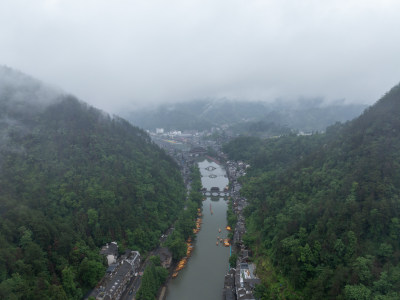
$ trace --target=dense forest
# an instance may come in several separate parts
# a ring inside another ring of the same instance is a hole
[[[188,238],[195,239],[195,235],[192,229],[196,228],[196,221],[198,214],[198,209],[200,209],[202,205],[202,200],[203,196],[200,190],[202,186],[201,179],[201,175],[199,170],[196,165],[191,168],[190,180],[191,178],[191,187],[185,207],[186,208],[179,213],[176,223],[174,225],[174,230],[172,234],[168,236],[168,238],[165,244],[169,249],[172,253],[174,261],[177,261],[186,256],[187,250],[187,242]]]
[[[198,216],[198,210],[201,209],[203,196],[200,190],[202,186],[201,181],[201,175],[197,165],[193,165],[191,169],[190,179],[191,181],[191,189],[189,193],[187,201],[185,205],[185,209],[180,211],[177,220],[174,224],[174,230],[168,237],[164,245],[168,247],[172,254],[173,260],[176,262],[187,255],[187,239],[195,240],[195,234],[193,230],[196,227],[196,220]],[[161,266],[161,261],[159,255],[150,257],[142,278],[141,285],[136,295],[136,299],[141,300],[152,300],[156,299],[157,294],[160,288],[165,282],[168,276],[168,270]]]
[[[158,245],[160,235],[175,221],[183,207],[185,199],[185,189],[178,167],[163,151],[153,144],[146,133],[118,117],[112,117],[72,97],[47,89],[40,83],[22,74],[6,68],[0,68],[0,249],[0,299],[80,299],[105,273],[105,261],[99,254],[99,247],[107,242],[118,241],[121,251],[127,248],[144,252]]]
[[[224,150],[233,159],[247,160],[252,166],[244,179],[242,192],[248,199],[250,204],[245,211],[248,232],[243,241],[254,250],[258,274],[262,279],[262,285],[257,288],[257,295],[262,299],[400,299],[400,95],[400,84],[380,99],[376,104],[365,110],[361,116],[344,124],[336,124],[328,128],[326,133],[303,137],[290,135],[276,139],[261,140],[254,138],[239,138],[224,146]]]

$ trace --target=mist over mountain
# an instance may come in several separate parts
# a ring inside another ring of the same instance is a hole
[[[341,101],[326,103],[321,99],[299,99],[296,101],[291,101],[277,100],[271,103],[265,102],[237,101],[226,99],[204,99],[200,100],[180,103],[162,105],[153,109],[142,109],[131,112],[125,112],[124,116],[132,123],[143,128],[153,130],[156,128],[187,130],[194,129],[202,130],[223,125],[228,126],[238,131],[243,131],[243,127],[250,127],[260,122],[272,123],[276,126],[281,126],[299,131],[324,131],[326,127],[337,122],[344,122],[352,119],[360,114],[366,107],[366,105],[356,104],[347,104]]]
[[[400,106],[400,0],[349,0],[250,0],[130,1],[90,0],[0,0],[0,300],[60,300],[88,298],[153,300],[158,293],[168,300],[221,300],[221,289],[228,300],[242,298],[300,300],[400,300]],[[120,255],[128,249],[140,251],[143,260],[135,269],[126,268],[122,277],[117,266],[104,280],[107,264],[98,249],[111,241],[118,242]],[[189,296],[177,297],[168,294],[175,287],[186,289]],[[175,282],[160,290],[167,277],[166,264]],[[203,296],[202,291],[213,293],[215,297]],[[200,158],[210,163],[203,169]],[[180,272],[186,264],[192,270]],[[160,252],[159,245],[170,250]]]
[[[396,28],[400,28],[400,3],[394,0],[378,1],[345,0],[325,1],[304,0],[300,1],[272,1],[192,0],[184,4],[179,1],[120,1],[116,3],[105,0],[92,1],[62,0],[1,0],[0,5],[0,43],[2,47],[1,63],[15,67],[46,81],[57,84],[93,105],[113,113],[151,103],[181,102],[198,98],[266,99],[307,97],[324,97],[329,100],[344,99],[350,102],[371,104],[387,89],[396,83],[400,75],[399,65],[400,37]]]
[[[400,271],[400,222],[399,218],[400,212],[400,85],[396,85],[374,105],[365,110],[361,116],[345,124],[336,124],[327,128],[326,134],[315,134],[307,137],[291,135],[275,139],[262,140],[248,137],[238,138],[223,147],[232,159],[243,159],[251,164],[242,189],[250,204],[245,213],[248,232],[244,240],[246,244],[256,251],[257,270],[263,282],[257,293],[261,299],[289,298],[294,299],[398,299],[400,295],[399,275]]]
[[[25,75],[7,68],[0,68],[0,260],[0,299],[81,299],[86,292],[95,286],[100,278],[104,276],[105,268],[103,257],[99,255],[99,247],[107,242],[118,241],[122,248],[134,249],[144,252],[158,246],[160,235],[176,220],[185,199],[185,191],[181,175],[175,162],[162,150],[153,144],[145,132],[117,116],[113,117],[71,96],[60,93]]]
[[[2,98],[0,115],[12,115],[19,112],[30,113],[35,113],[40,110],[42,110],[48,105],[56,102],[63,94],[63,92],[55,88],[45,84],[23,73],[8,67],[0,65],[0,97]]]
[[[9,150],[22,151],[21,145],[12,144],[9,137],[14,134],[26,134],[32,130],[30,122],[33,120],[34,116],[43,111],[48,105],[61,101],[62,92],[50,87],[35,79],[23,73],[4,66],[0,66],[0,155],[0,164],[1,162],[1,151],[7,149]]]

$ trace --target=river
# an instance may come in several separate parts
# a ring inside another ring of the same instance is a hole
[[[168,300],[220,300],[222,297],[222,292],[224,281],[224,276],[228,270],[229,251],[229,247],[225,247],[220,244],[216,246],[217,237],[226,238],[228,233],[225,228],[227,224],[226,218],[227,202],[222,198],[212,199],[208,197],[203,203],[203,223],[200,231],[196,236],[195,248],[185,268],[179,272],[178,277],[169,281],[166,298]],[[212,187],[219,187],[221,191],[227,186],[229,182],[224,168],[214,162],[207,160],[198,163],[202,178],[202,184],[208,191]],[[210,204],[213,213],[211,215]],[[218,232],[220,227],[221,233]]]

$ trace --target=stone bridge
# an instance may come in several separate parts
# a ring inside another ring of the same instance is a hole
[[[230,195],[229,191],[222,190],[222,191],[217,187],[211,187],[211,189],[209,190],[203,189],[202,192],[204,196],[211,197],[229,197]]]

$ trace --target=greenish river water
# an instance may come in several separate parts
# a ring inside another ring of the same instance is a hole
[[[227,202],[222,198],[211,199],[207,198],[203,203],[203,221],[201,229],[196,238],[195,248],[185,268],[179,272],[178,277],[169,281],[166,297],[167,300],[205,300],[221,299],[224,280],[224,276],[228,270],[229,251],[229,247],[225,247],[220,244],[216,246],[217,237],[226,238],[228,233],[225,229],[226,225],[226,218]],[[224,168],[212,161],[204,160],[198,164],[202,177],[202,183],[204,188],[219,187],[221,191],[229,182]],[[211,215],[210,204],[213,213]],[[221,233],[218,232],[221,228]]]

